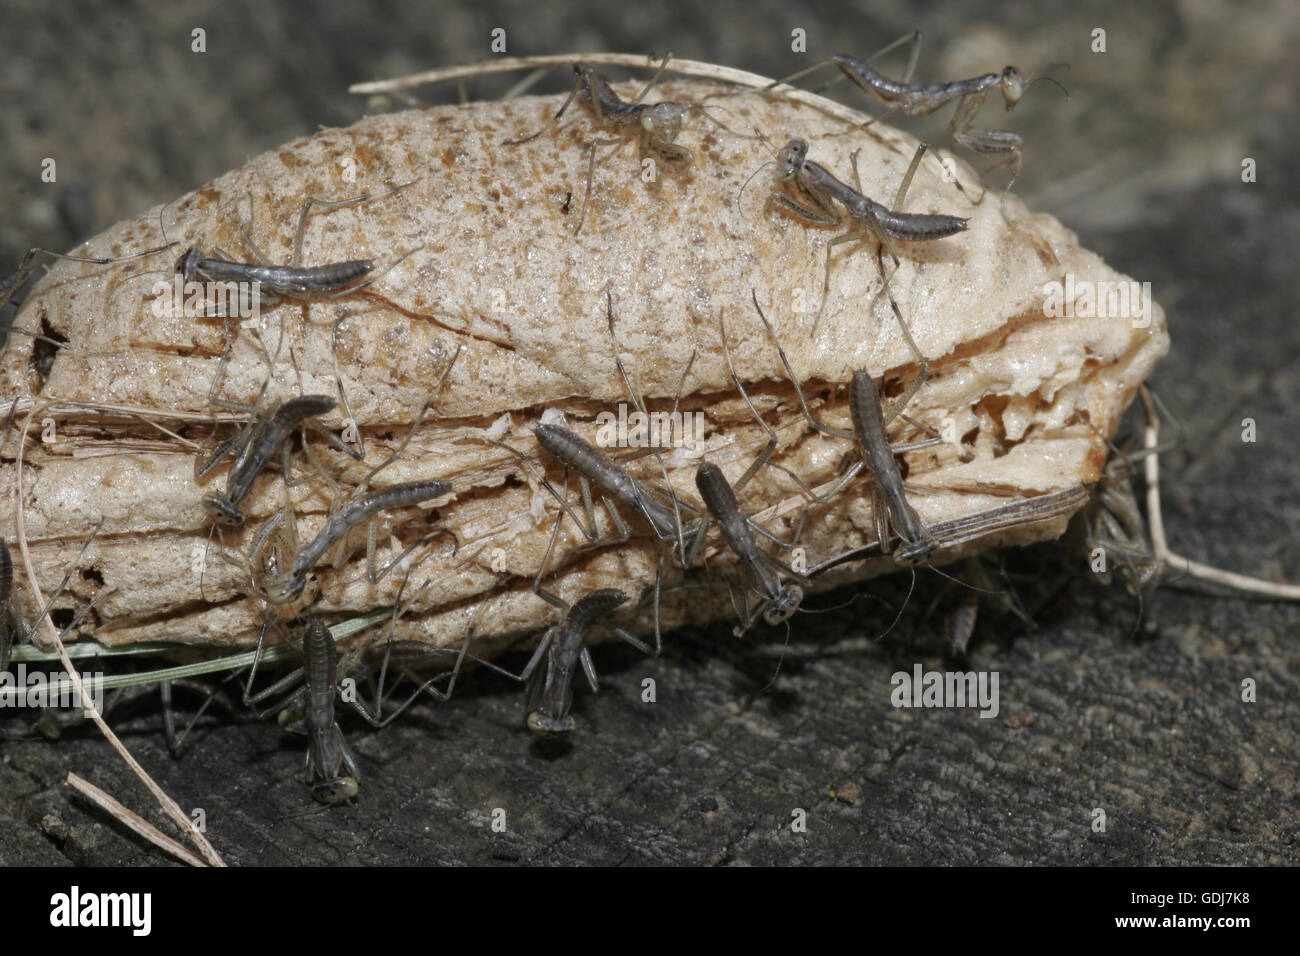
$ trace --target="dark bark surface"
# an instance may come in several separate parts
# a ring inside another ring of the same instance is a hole
[[[774,685],[784,630],[733,639],[728,626],[672,634],[659,661],[610,645],[596,650],[602,692],[577,691],[578,732],[570,748],[546,751],[523,728],[522,693],[504,680],[475,675],[449,705],[422,707],[380,733],[346,722],[364,777],[358,805],[328,810],[312,803],[301,778],[304,743],[272,723],[218,716],[180,762],[167,756],[155,703],[122,716],[125,743],[183,807],[205,810],[208,836],[231,864],[426,863],[1297,863],[1296,759],[1300,732],[1300,609],[1172,584],[1147,598],[1140,627],[1135,600],[1090,578],[1084,556],[1047,545],[1008,563],[1039,578],[1027,591],[1046,596],[1034,631],[987,607],[965,666],[943,653],[941,579],[925,571],[898,626],[878,640],[909,592],[906,578],[873,585],[847,608],[797,617]],[[1292,178],[1300,131],[1296,110],[1298,14],[1293,4],[1158,9],[1104,3],[1083,15],[1071,4],[877,4],[872,16],[802,6],[642,3],[596,17],[565,1],[526,18],[511,5],[386,4],[361,21],[348,5],[273,9],[263,3],[175,4],[97,12],[38,3],[8,3],[0,17],[0,172],[0,262],[13,264],[30,244],[63,249],[119,219],[193,188],[261,151],[318,127],[352,123],[366,107],[348,83],[488,57],[489,31],[504,26],[512,54],[658,49],[780,76],[854,38],[860,54],[918,26],[926,32],[919,76],[938,79],[986,47],[999,62],[1007,37],[1025,70],[1068,59],[1069,102],[1044,83],[1010,116],[990,102],[982,120],[1026,135],[1026,172],[1015,188],[1036,210],[1055,213],[1119,270],[1147,282],[1169,314],[1173,348],[1152,382],[1185,426],[1185,440],[1162,457],[1169,534],[1175,549],[1205,562],[1265,577],[1300,577],[1300,491],[1293,478],[1300,418],[1299,333],[1295,251],[1300,241],[1300,200]],[[120,828],[63,784],[73,770],[168,829],[149,795],[91,727],[55,742],[0,742],[0,863],[146,865],[169,860]],[[1001,713],[991,720],[960,709],[894,709],[890,675],[916,665],[998,672]],[[899,124],[942,143],[944,114]],[[807,30],[809,56],[789,53],[791,29]],[[190,30],[206,28],[208,53],[190,53]],[[58,161],[58,184],[39,181],[43,157]],[[1089,51],[1093,28],[1107,30],[1107,53]],[[1243,158],[1257,161],[1258,182],[1241,182]],[[641,702],[643,678],[656,679],[657,703]],[[472,97],[497,95],[505,82],[471,86]],[[853,598],[844,591],[809,602],[824,608]],[[1257,682],[1258,702],[1242,703],[1245,678]],[[1256,422],[1257,442],[1242,442],[1244,418]],[[806,810],[806,832],[791,830],[796,810]],[[492,830],[494,810],[505,810],[506,832]],[[1105,833],[1092,828],[1096,808],[1106,811]]]

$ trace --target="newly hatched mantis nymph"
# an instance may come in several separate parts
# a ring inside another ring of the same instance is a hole
[[[846,216],[861,226],[835,238],[828,244],[821,306],[818,311],[818,320],[825,307],[830,285],[831,257],[834,246],[872,236],[890,256],[896,268],[901,263],[893,240],[924,242],[944,238],[966,230],[968,219],[944,214],[913,214],[900,211],[920,161],[928,147],[920,143],[903,178],[891,209],[862,194],[860,182],[857,190],[843,183],[821,165],[807,158],[809,146],[805,140],[793,138],[778,152],[776,178],[778,183],[793,182],[804,202],[778,191],[771,194],[764,207],[764,216],[775,207],[818,225],[840,226]],[[889,279],[885,276],[882,262],[880,269],[885,291],[896,314],[898,309],[889,290]],[[836,206],[837,202],[844,206],[843,212]],[[858,179],[855,161],[854,174]]]
[[[889,518],[905,544],[895,552],[899,563],[911,564],[922,560],[932,553],[936,544],[907,498],[894,449],[890,446],[885,430],[886,425],[877,388],[869,373],[859,370],[854,372],[850,386],[850,408],[855,432],[865,466],[873,478],[874,486],[886,502]]]
[[[925,143],[919,144],[900,186],[892,209],[863,195],[860,191],[842,182],[821,165],[808,159],[809,144],[804,139],[792,138],[779,150],[775,177],[778,182],[793,182],[807,203],[802,203],[778,191],[770,195],[764,209],[765,216],[776,206],[815,223],[836,226],[841,224],[846,216],[861,222],[865,229],[837,238],[836,242],[850,241],[871,233],[883,243],[897,262],[897,256],[889,242],[889,237],[910,241],[931,241],[965,231],[968,219],[945,214],[921,214],[899,212],[920,161],[928,147]],[[842,213],[835,205],[836,201],[845,206]]]
[[[540,422],[533,430],[539,444],[562,465],[578,473],[587,521],[585,525],[564,498],[521,452],[503,443],[491,442],[513,453],[561,506],[557,520],[568,514],[588,541],[587,547],[599,547],[621,543],[630,537],[631,530],[614,505],[619,502],[644,516],[656,538],[664,544],[677,543],[684,569],[689,567],[680,510],[690,507],[669,490],[673,503],[671,507],[658,500],[643,485],[581,437],[558,425]],[[599,540],[589,481],[600,491],[608,513],[618,532],[618,538]],[[659,588],[662,577],[662,554],[656,576],[654,609],[655,619],[655,642],[652,656],[658,656],[663,642],[659,622]],[[554,545],[554,535],[547,556]]]
[[[1015,66],[1008,65],[999,73],[988,73],[972,78],[947,82],[917,83],[911,81],[920,55],[921,31],[917,30],[895,41],[868,58],[840,54],[779,81],[774,87],[833,63],[856,85],[887,107],[885,115],[927,116],[956,99],[959,103],[948,128],[953,141],[981,154],[1006,154],[1010,157],[1002,164],[1012,168],[1012,185],[1019,174],[1023,156],[1023,138],[1008,131],[971,127],[987,95],[995,89],[1001,93],[1007,112],[1013,110],[1028,87],[1043,79],[1055,83],[1070,98],[1063,85],[1048,75],[1042,74],[1027,80]],[[892,80],[869,66],[871,61],[908,42],[913,45],[902,80]]]
[[[528,683],[526,696],[527,726],[534,733],[547,738],[563,737],[575,729],[577,723],[570,713],[572,705],[572,682],[580,665],[594,694],[598,690],[598,682],[586,642],[589,630],[595,618],[625,603],[629,599],[624,592],[610,587],[592,592],[568,607],[561,625],[548,631],[522,675]],[[544,670],[536,670],[539,655],[546,651],[546,666]]]
[[[856,440],[861,457],[837,483],[833,493],[866,468],[873,478],[873,506],[879,543],[884,547],[890,542],[889,525],[890,521],[903,539],[905,545],[894,554],[899,563],[912,564],[924,559],[934,550],[935,543],[906,497],[900,470],[895,455],[937,444],[940,438],[891,447],[885,432],[886,423],[899,414],[923,383],[929,365],[919,356],[922,365],[917,377],[887,418],[882,409],[879,393],[871,376],[863,370],[855,371],[850,384],[850,411],[853,427],[852,431],[830,427],[818,421],[811,413],[790,363],[757,299],[756,292],[752,292],[754,306],[776,348],[782,365],[795,389],[806,421],[817,431],[835,437]]]
[[[629,598],[623,591],[612,588],[599,589],[570,604],[541,585],[563,518],[563,512],[557,514],[548,549],[533,583],[534,594],[565,613],[561,624],[548,629],[520,674],[510,676],[527,684],[526,697],[527,726],[534,733],[547,738],[564,737],[575,729],[576,722],[569,712],[572,704],[572,683],[580,664],[593,693],[598,693],[599,685],[587,642],[588,633],[595,618],[625,603]],[[658,655],[658,646],[654,650],[622,628],[613,627],[613,633],[645,654]],[[546,660],[546,669],[538,673],[537,668],[544,655]]]
[[[238,505],[250,491],[256,478],[278,452],[284,452],[284,479],[290,483],[289,447],[287,443],[297,427],[310,425],[330,439],[335,446],[355,458],[359,458],[355,451],[334,436],[308,421],[333,411],[337,403],[332,397],[323,395],[305,395],[273,406],[260,413],[232,438],[222,445],[206,464],[196,461],[196,480],[204,477],[218,461],[236,447],[241,448],[227,476],[226,493],[210,492],[203,494],[202,503],[216,519],[228,524],[241,524],[245,516]]]
[[[262,655],[263,643],[272,620],[265,618],[243,693],[243,701],[259,718],[278,711],[282,727],[292,727],[300,718],[308,740],[304,766],[306,781],[318,802],[335,805],[354,798],[358,794],[360,773],[334,714],[338,687],[338,653],[332,631],[318,617],[310,616],[302,623],[300,640],[302,665],[263,689],[253,693],[252,687]],[[264,709],[257,709],[260,703],[292,689],[301,677],[303,686]],[[217,693],[215,688],[191,722],[191,727]]]
[[[317,618],[313,617],[308,620],[302,634],[306,726],[309,737],[305,766],[306,779],[317,801],[332,805],[354,798],[358,791],[360,772],[335,718],[335,700],[337,692],[337,651],[330,630]]]
[[[384,488],[366,497],[352,500],[338,513],[331,516],[316,537],[296,551],[288,570],[271,576],[266,583],[266,599],[273,604],[284,604],[297,599],[305,587],[307,573],[329,550],[353,528],[383,511],[406,507],[439,497],[451,491],[451,484],[442,480],[409,482]],[[380,572],[371,574],[372,580],[379,580],[401,557]],[[404,551],[402,557],[417,545],[413,544]],[[373,563],[373,546],[369,550]]]
[[[717,466],[708,461],[698,464],[696,475],[697,488],[710,516],[716,520],[727,543],[746,568],[755,589],[763,596],[763,602],[750,613],[747,598],[742,601],[741,622],[735,629],[736,636],[742,636],[753,624],[760,614],[768,625],[784,624],[799,607],[808,579],[777,559],[759,549],[754,534],[755,529],[784,546],[788,545],[747,518],[741,509],[735,490]],[[774,567],[794,578],[799,584],[787,584],[782,582]],[[697,540],[701,540],[708,525],[707,515],[700,523]]]
[[[209,255],[196,246],[190,248],[177,260],[176,271],[185,282],[232,283],[248,285],[258,290],[262,303],[275,304],[281,297],[306,298],[317,296],[339,297],[359,292],[382,276],[371,276],[375,263],[371,259],[353,260],[308,267],[301,266],[303,237],[308,213],[313,205],[329,210],[385,198],[411,186],[413,180],[375,195],[369,194],[344,200],[323,200],[316,197],[309,197],[300,211],[292,264],[285,266],[272,266],[242,225],[241,230],[245,242],[262,263],[256,264],[233,261],[220,249]],[[417,250],[412,249],[395,261],[385,272],[389,271]]]
[[[668,165],[687,167],[693,163],[693,152],[674,143],[691,105],[667,102],[652,105],[641,102],[657,81],[668,59],[667,55],[656,73],[631,102],[622,100],[603,77],[590,66],[581,62],[574,63],[572,67],[575,78],[574,88],[555,115],[538,131],[524,138],[506,141],[507,146],[523,145],[541,135],[558,122],[574,99],[579,98],[590,110],[600,128],[622,134],[617,140],[597,140],[590,146],[619,145],[634,136],[639,136],[641,153],[654,152]]]
[[[596,139],[588,144],[588,168],[583,207],[574,231],[575,235],[581,230],[590,200],[596,160],[596,150],[602,146],[619,147],[633,137],[639,138],[639,151],[642,158],[652,154],[671,171],[684,172],[694,164],[694,152],[675,143],[683,125],[692,111],[698,112],[723,129],[727,128],[700,107],[693,104],[668,101],[651,104],[641,102],[658,79],[671,56],[667,53],[655,74],[631,102],[622,100],[605,79],[590,66],[581,62],[574,63],[575,85],[568,97],[554,116],[535,133],[519,139],[506,141],[506,146],[520,146],[540,136],[558,122],[574,99],[578,98],[591,112],[599,128],[617,135],[612,139]]]
[[[483,661],[493,671],[527,684],[526,697],[527,726],[534,733],[547,738],[564,738],[576,728],[576,722],[569,712],[572,704],[572,683],[580,665],[594,694],[599,691],[599,685],[586,639],[595,618],[625,603],[629,598],[623,591],[612,588],[597,589],[572,604],[541,586],[565,515],[562,509],[556,516],[546,554],[533,581],[532,590],[541,599],[565,613],[560,624],[547,629],[522,671],[517,674]],[[614,634],[643,653],[653,657],[658,655],[659,647],[652,648],[621,627],[612,627]],[[545,670],[539,672],[538,667],[544,656],[547,663]]]
[[[255,405],[231,403],[216,396],[228,353],[223,357],[209,392],[208,402],[217,406],[251,413],[255,416],[241,431],[221,445],[206,463],[196,460],[195,479],[202,478],[219,460],[236,448],[242,449],[229,474],[227,495],[208,493],[203,502],[219,521],[239,524],[243,517],[237,503],[248,493],[254,480],[279,447],[284,451],[284,486],[291,487],[288,438],[295,427],[309,427],[325,436],[330,443],[358,461],[364,455],[310,419],[333,409],[334,401],[327,396],[304,396],[261,410],[259,406],[270,379],[271,357],[262,349],[269,368]],[[298,546],[291,514],[283,507],[265,521],[255,536],[248,561],[254,591],[261,593],[261,581],[284,580]],[[436,399],[460,354],[459,347],[400,445],[382,462],[370,470],[352,495],[361,495],[374,475],[391,465],[403,452]],[[301,448],[319,476],[329,484],[337,502],[342,492],[304,440]],[[339,380],[339,395],[345,394]]]
[[[563,465],[577,472],[584,487],[588,480],[594,483],[605,498],[631,508],[645,517],[656,537],[663,541],[679,541],[680,521],[673,509],[657,500],[623,468],[612,461],[584,439],[559,425],[539,422],[533,429],[537,441],[548,453]],[[565,509],[590,541],[596,541],[596,526],[590,519],[592,512],[588,510],[589,521],[585,527],[565,503]],[[613,518],[620,531],[620,540],[630,533],[621,518]],[[589,491],[583,491],[584,505],[590,505]],[[614,509],[609,507],[610,515],[616,515]],[[563,505],[562,496],[556,495]]]
[[[375,268],[372,260],[357,260],[312,267],[274,266],[235,262],[222,258],[206,255],[195,246],[184,253],[177,263],[176,271],[187,282],[200,281],[257,283],[269,293],[290,296],[304,296],[310,294],[325,294],[343,291],[357,291],[364,286],[358,284]]]
[[[676,542],[683,570],[688,570],[692,562],[687,553],[681,510],[696,511],[693,507],[679,499],[670,487],[665,492],[670,504],[665,504],[640,482],[582,438],[561,426],[542,422],[533,428],[539,444],[564,466],[578,473],[587,523],[585,527],[563,498],[543,476],[537,474],[528,460],[510,446],[496,443],[516,455],[560,504],[563,512],[570,515],[592,547],[599,543],[589,482],[594,482],[602,494],[608,512],[619,533],[618,539],[600,544],[615,544],[627,540],[631,532],[612,502],[620,503],[644,516],[656,538],[664,545]],[[615,364],[628,395],[646,422],[651,421],[644,403],[633,387],[622,361],[614,325],[612,291],[606,287],[606,318],[613,348]],[[658,619],[658,597],[662,575],[662,552],[655,585],[656,655],[660,646]],[[679,393],[689,375],[695,359],[694,351],[682,375]],[[666,470],[657,448],[650,448],[666,478]],[[670,423],[675,421],[679,401],[675,401]]]

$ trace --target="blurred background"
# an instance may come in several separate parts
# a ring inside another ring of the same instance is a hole
[[[165,754],[156,706],[126,715],[125,741],[183,806],[207,810],[208,835],[231,863],[640,862],[737,863],[1298,863],[1295,769],[1300,725],[1300,610],[1174,582],[1144,603],[1089,578],[1082,558],[1053,545],[1009,560],[1051,578],[1024,585],[1040,602],[1036,630],[990,608],[978,624],[968,666],[1001,673],[1002,716],[988,721],[962,711],[893,710],[886,705],[893,671],[951,666],[940,631],[952,598],[937,575],[924,574],[898,627],[877,641],[894,612],[869,603],[796,619],[778,682],[768,688],[786,634],[772,630],[737,643],[726,626],[675,634],[658,662],[602,646],[600,697],[578,691],[579,734],[569,751],[540,751],[522,727],[521,694],[511,685],[476,676],[449,706],[423,709],[378,735],[348,724],[366,777],[358,806],[327,810],[312,804],[300,778],[302,744],[269,722],[223,719],[179,762]],[[1191,558],[1267,578],[1300,578],[1300,488],[1294,478],[1300,417],[1295,249],[1300,236],[1294,157],[1300,140],[1300,7],[1285,0],[1252,3],[770,2],[499,3],[115,3],[89,7],[6,0],[0,15],[0,272],[35,245],[63,251],[117,221],[174,198],[284,141],[364,116],[368,100],[346,93],[349,84],[491,57],[491,31],[505,29],[508,55],[601,51],[666,52],[781,77],[837,52],[868,53],[917,28],[925,34],[916,79],[946,81],[1016,65],[1028,73],[1052,64],[1071,96],[1039,83],[1009,115],[992,94],[978,122],[1025,136],[1024,171],[1014,189],[1035,211],[1055,214],[1118,270],[1151,285],[1168,314],[1174,346],[1152,382],[1186,430],[1183,443],[1162,457],[1170,543]],[[62,778],[73,769],[159,823],[152,801],[92,729],[53,742],[0,742],[0,862],[153,863],[165,860],[67,791]],[[896,125],[943,144],[951,109]],[[470,98],[498,97],[519,75],[471,80]],[[907,600],[908,579],[871,586],[891,608]],[[425,103],[456,101],[452,84],[413,91]],[[841,82],[830,95],[875,112],[861,92]],[[659,703],[640,703],[642,677],[659,681]],[[1257,703],[1242,704],[1239,684],[1248,676],[1259,684]],[[789,832],[794,807],[809,810],[808,833]],[[506,833],[487,826],[494,807],[508,809]],[[793,29],[806,31],[808,53],[791,53]],[[568,80],[559,70],[538,90],[563,91]],[[1241,421],[1257,422],[1258,441],[1242,443]],[[1095,807],[1107,809],[1107,832],[1090,828]],[[57,162],[57,182],[41,182],[46,157]],[[191,51],[193,30],[205,30],[206,53]],[[1242,183],[1244,159],[1254,159],[1257,182]]]

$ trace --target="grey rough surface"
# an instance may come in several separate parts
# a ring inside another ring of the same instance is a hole
[[[983,721],[968,711],[891,709],[891,673],[946,665],[930,604],[941,584],[926,574],[897,628],[877,642],[893,613],[872,602],[797,620],[778,681],[768,689],[784,633],[733,640],[727,627],[674,634],[660,661],[600,648],[601,695],[578,694],[579,733],[572,749],[548,754],[522,729],[521,694],[507,683],[476,676],[449,706],[424,708],[378,735],[349,724],[365,777],[360,805],[327,811],[311,803],[300,778],[303,743],[268,723],[222,720],[178,763],[166,756],[155,707],[143,706],[121,724],[125,741],[182,806],[206,809],[209,837],[231,863],[802,863],[1292,863],[1300,861],[1296,760],[1300,730],[1300,608],[1167,588],[1149,598],[1136,636],[1134,601],[1084,578],[1082,558],[1044,547],[1018,564],[1060,578],[1034,632],[993,613],[982,619],[969,666],[1001,673],[1001,716]],[[1186,427],[1187,440],[1163,458],[1168,528],[1174,548],[1209,563],[1264,576],[1300,577],[1300,495],[1293,479],[1300,414],[1294,252],[1300,237],[1300,199],[1288,180],[1300,130],[1294,104],[1300,68],[1286,52],[1300,37],[1294,5],[1146,7],[1105,3],[1078,14],[1071,5],[873,5],[872,15],[820,6],[637,4],[596,16],[555,4],[542,15],[491,3],[450,11],[397,3],[360,21],[348,8],[269,9],[261,3],[89,12],[15,2],[0,13],[1,261],[12,262],[32,243],[61,249],[122,217],[169,198],[319,124],[351,123],[365,105],[344,93],[348,83],[486,56],[489,29],[506,26],[514,53],[658,49],[778,75],[808,62],[788,53],[789,29],[805,27],[815,56],[853,35],[869,50],[917,26],[926,31],[922,76],[1069,60],[1069,104],[1044,85],[1008,118],[990,104],[984,117],[1024,133],[1028,148],[1019,194],[1079,230],[1082,243],[1151,287],[1169,313],[1173,346],[1153,382]],[[73,769],[162,824],[146,792],[89,728],[57,742],[0,742],[0,859],[5,863],[153,864],[166,861],[67,790],[62,779]],[[872,587],[895,606],[907,595],[906,579]],[[208,55],[187,52],[192,27],[208,28]],[[41,157],[58,159],[59,185],[39,183]],[[66,824],[67,837],[46,836],[39,821],[52,812]],[[659,703],[639,702],[642,677],[657,678]],[[1088,52],[1090,29],[1107,29],[1108,53]],[[1240,183],[1242,157],[1258,160],[1259,182]],[[1242,678],[1258,680],[1259,703],[1240,703]],[[852,806],[828,796],[851,782],[862,789]],[[790,832],[793,809],[808,810],[807,833]],[[1107,810],[1107,833],[1091,832],[1092,808]],[[1257,443],[1239,440],[1244,417],[1257,421]],[[507,833],[489,827],[496,807],[507,810]],[[940,137],[940,119],[905,124]],[[1012,728],[1003,719],[1022,713],[1033,722]]]

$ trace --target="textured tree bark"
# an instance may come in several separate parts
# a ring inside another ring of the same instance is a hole
[[[587,112],[518,148],[502,144],[541,127],[559,100],[527,99],[377,116],[284,145],[171,204],[110,228],[76,254],[116,257],[174,240],[172,251],[104,267],[60,262],[29,297],[14,325],[66,342],[44,371],[41,343],[15,334],[0,360],[5,394],[17,402],[0,473],[6,539],[17,538],[19,508],[32,569],[48,597],[92,526],[105,522],[59,604],[81,607],[99,591],[94,636],[111,644],[146,640],[230,646],[255,640],[264,613],[245,568],[218,557],[192,467],[216,417],[206,395],[228,340],[231,346],[222,397],[251,403],[269,372],[261,348],[273,354],[267,399],[336,392],[336,367],[368,452],[364,466],[329,459],[345,494],[404,439],[426,400],[434,403],[401,455],[373,484],[440,478],[455,489],[427,515],[414,509],[384,518],[380,560],[435,526],[456,533],[454,556],[440,539],[415,550],[413,583],[434,577],[400,624],[400,636],[454,645],[478,610],[477,633],[498,644],[544,626],[554,612],[529,589],[549,542],[556,506],[519,459],[486,439],[508,442],[562,487],[562,472],[536,445],[529,428],[546,413],[595,442],[601,414],[628,402],[605,321],[609,291],[622,362],[652,409],[702,415],[703,446],[633,459],[627,467],[650,482],[662,476],[690,503],[700,453],[736,479],[767,441],[730,380],[720,332],[724,321],[734,369],[779,439],[773,462],[811,487],[826,486],[854,460],[854,445],[811,431],[749,298],[755,290],[819,418],[845,427],[847,382],[855,368],[886,377],[896,395],[918,371],[881,288],[874,241],[835,247],[829,299],[814,331],[828,242],[842,231],[763,215],[769,178],[751,175],[771,155],[763,145],[701,122],[680,136],[696,161],[683,175],[639,165],[633,145],[601,157],[580,235],[571,230],[582,206],[593,121]],[[1118,416],[1168,346],[1164,314],[1052,317],[1052,306],[1087,312],[1086,296],[1125,282],[1054,219],[994,193],[973,205],[928,160],[917,175],[904,209],[970,217],[967,233],[926,245],[908,243],[890,285],[932,373],[905,413],[955,440],[906,455],[909,495],[930,524],[1096,481]],[[175,257],[192,245],[255,261],[240,225],[273,263],[290,262],[299,210],[307,199],[373,195],[410,181],[392,195],[308,216],[302,255],[306,265],[374,258],[378,279],[365,290],[337,299],[289,300],[239,324],[169,309]],[[813,159],[847,181],[855,149],[866,195],[890,202],[916,143],[878,124],[859,133],[805,105],[748,93],[726,101],[728,127],[808,139]],[[653,583],[659,549],[639,516],[627,513],[632,539],[590,551],[567,519],[549,567],[567,600],[604,585],[638,594]],[[246,524],[222,535],[225,552],[244,554],[260,525],[288,500],[302,541],[319,530],[335,501],[322,480],[287,490],[272,468],[245,502]],[[336,569],[322,564],[301,603],[333,622],[393,602],[401,574],[370,584],[363,552]],[[875,523],[861,478],[810,512],[802,540],[810,564],[871,539]],[[742,492],[747,513],[766,512],[774,532],[792,534],[804,502],[789,475],[765,467]],[[666,592],[666,623],[731,614],[725,587],[702,601]],[[1035,541],[1062,531],[1065,517],[993,536],[981,545]],[[686,81],[655,88],[661,98],[699,102],[719,88]],[[726,572],[732,555],[717,544],[707,553],[709,570]],[[978,177],[958,159],[953,168],[969,190]],[[894,423],[896,441],[919,437],[917,427]],[[888,560],[855,566],[855,576],[889,569]]]

